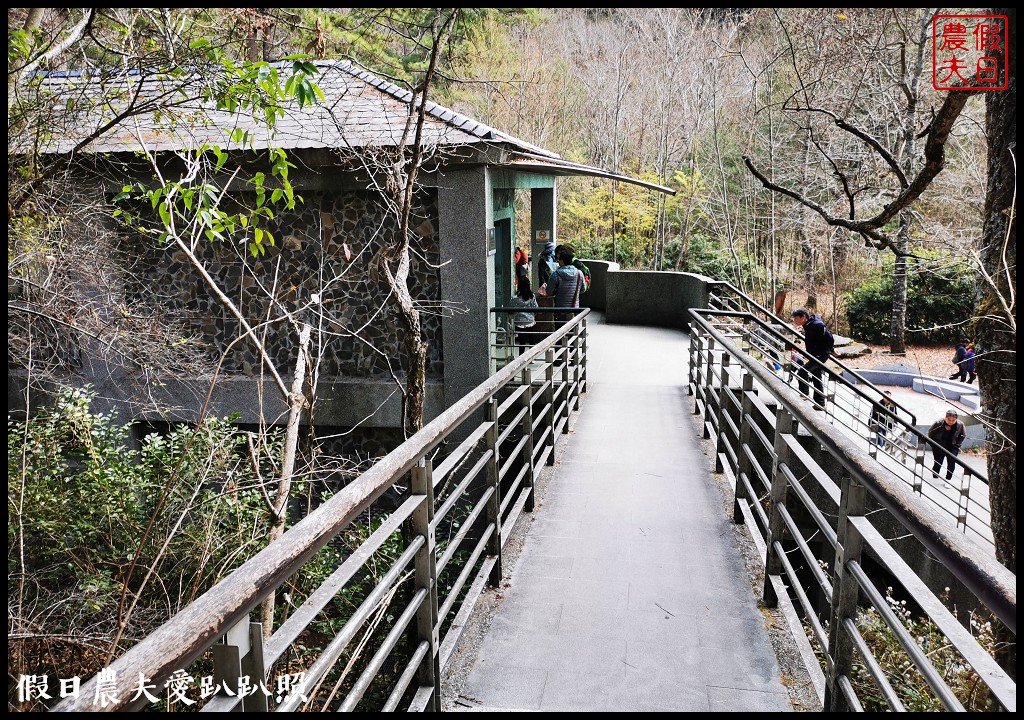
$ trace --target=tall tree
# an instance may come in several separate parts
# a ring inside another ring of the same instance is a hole
[[[1015,407],[1016,331],[1015,327],[1016,97],[1016,56],[999,46],[999,66],[1007,81],[1007,90],[985,90],[988,173],[983,228],[977,239],[979,312],[972,321],[978,338],[980,385],[992,451],[987,457],[993,532],[998,560],[1015,572],[1016,554],[1016,422]],[[945,166],[947,142],[967,102],[979,92],[966,90],[950,90],[936,110],[924,136],[923,160],[916,175],[905,175],[897,159],[883,147],[878,139],[840,117],[835,118],[836,125],[870,146],[901,181],[892,199],[868,216],[858,216],[852,195],[846,215],[836,214],[801,191],[775,183],[747,156],[743,157],[748,169],[766,188],[789,197],[818,214],[826,223],[857,233],[871,246],[899,253],[899,239],[888,234],[886,226],[915,204]],[[1008,17],[1008,47],[1016,47],[1016,10],[998,8],[991,13]]]

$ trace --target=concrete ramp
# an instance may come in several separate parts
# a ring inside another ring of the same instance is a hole
[[[449,709],[501,711],[792,711],[785,678],[779,665],[729,519],[722,492],[711,477],[712,468],[697,439],[691,398],[686,395],[688,335],[676,330],[603,324],[599,315],[589,321],[588,394],[554,471],[544,485],[517,559],[505,568],[506,578],[455,707]]]

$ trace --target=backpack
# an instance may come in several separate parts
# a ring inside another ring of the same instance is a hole
[[[825,324],[823,319],[816,315],[811,315],[808,321],[809,322],[813,319],[821,323],[823,327],[822,343],[827,352],[830,357],[834,351],[835,343],[835,337]]]
[[[833,353],[835,345],[835,340],[834,336],[830,330],[826,327],[824,330],[824,341],[830,355]]]
[[[572,264],[582,273],[584,282],[580,292],[585,292],[591,287],[591,277],[589,269],[582,261],[574,258]]]

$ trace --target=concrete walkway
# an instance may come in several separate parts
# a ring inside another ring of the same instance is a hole
[[[688,360],[688,336],[680,331],[603,324],[600,316],[590,315],[589,390],[560,459],[541,496],[517,561],[506,569],[507,585],[461,691],[461,709],[491,711],[791,711],[787,690],[719,489],[713,483],[709,461],[700,448],[685,386]]]

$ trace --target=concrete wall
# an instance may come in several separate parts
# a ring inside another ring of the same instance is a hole
[[[580,296],[580,305],[598,311],[605,312],[607,308],[607,273],[620,271],[618,263],[596,260],[583,260],[591,273],[592,284],[589,290]]]
[[[592,273],[592,287],[584,296],[586,306],[596,310],[604,310],[607,323],[668,327],[689,329],[689,317],[687,311],[692,308],[706,308],[708,304],[709,285],[713,282],[710,278],[694,274],[677,272],[621,270],[616,263],[584,259]]]

